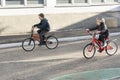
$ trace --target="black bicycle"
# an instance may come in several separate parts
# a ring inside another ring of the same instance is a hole
[[[22,41],[22,48],[26,51],[32,51],[35,47],[35,43],[36,41],[40,42],[40,39],[37,33],[36,35],[34,32],[34,28],[33,26],[31,30],[31,34],[30,38],[26,38],[26,39]],[[58,39],[54,36],[54,34],[50,35],[46,36],[45,34],[44,45],[49,49],[53,49],[57,48],[59,41],[58,43]]]

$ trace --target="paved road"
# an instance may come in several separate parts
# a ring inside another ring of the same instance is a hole
[[[66,74],[74,73],[79,72],[96,70],[110,68],[120,68],[120,50],[118,50],[117,54],[113,56],[109,57],[104,53],[97,53],[93,59],[87,60],[83,57],[82,52],[83,46],[91,40],[85,40],[83,41],[72,42],[60,43],[59,47],[54,50],[49,50],[45,47],[36,47],[34,51],[30,52],[26,52],[22,50],[22,48],[17,47],[19,48],[2,49],[0,51],[0,80],[49,80],[56,77]],[[117,37],[112,37],[112,39],[117,39],[117,42],[119,46],[120,44],[120,36],[115,36]]]

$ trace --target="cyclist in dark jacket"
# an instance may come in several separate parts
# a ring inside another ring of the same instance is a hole
[[[40,13],[39,16],[40,21],[41,19],[40,23],[34,25],[34,27],[36,27],[40,30],[37,31],[39,35],[41,41],[40,41],[39,45],[45,44],[44,43],[45,33],[49,32],[50,30],[50,26],[47,19],[45,18],[43,13]]]
[[[103,42],[103,47],[106,47],[107,44],[105,40],[109,35],[109,32],[104,20],[105,19],[97,18],[96,19],[97,26],[92,28],[86,29],[87,31],[98,30],[94,33],[97,34],[101,34],[99,36],[99,40]]]

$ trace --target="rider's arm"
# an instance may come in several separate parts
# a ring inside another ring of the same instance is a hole
[[[97,28],[97,26],[94,27],[88,29],[91,31],[98,29]]]
[[[97,29],[97,25],[96,27],[88,28],[86,30],[89,34],[89,31],[96,30]]]
[[[40,24],[35,24],[34,27],[36,27]]]
[[[39,23],[37,27],[40,28],[44,29],[45,28],[47,24],[47,20],[43,19],[45,20],[42,20],[40,24]]]

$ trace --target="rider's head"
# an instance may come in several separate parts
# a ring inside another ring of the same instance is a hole
[[[44,15],[45,14],[41,13],[38,15],[40,17],[38,18],[42,20],[44,17]]]
[[[97,25],[100,25],[102,22],[102,18],[98,17],[97,16],[96,21]]]

